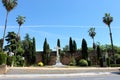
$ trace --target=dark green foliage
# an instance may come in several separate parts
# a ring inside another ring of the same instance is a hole
[[[20,27],[23,23],[24,24],[25,21],[25,17],[20,15],[16,18],[16,22],[19,24],[19,29],[21,28]],[[19,36],[19,32],[20,30],[19,31],[18,29],[18,34]]]
[[[116,53],[118,54],[115,54],[116,64],[120,64],[120,54]]]
[[[88,49],[87,44],[85,39],[83,39],[82,42],[82,58],[87,60],[88,58],[88,50],[87,52]]]
[[[59,40],[58,38],[57,42],[57,46],[60,48],[60,38]],[[61,49],[60,49],[59,48],[59,53],[61,56]]]
[[[113,21],[113,17],[111,17],[109,13],[105,13],[105,16],[103,17],[103,21],[106,25],[110,26],[111,22]]]
[[[96,35],[95,28],[91,27],[93,28],[90,28],[88,32],[89,32],[89,35],[93,40],[95,35]]]
[[[117,59],[116,62],[116,64],[120,64],[120,59]]]
[[[15,56],[7,56],[7,65],[10,66],[14,65],[15,61]]]
[[[70,36],[69,43],[69,50],[71,53],[72,55],[73,49],[72,38]]]
[[[44,54],[45,53],[49,53],[50,49],[49,48],[49,44],[47,43],[47,39],[45,38],[43,49]]]
[[[31,58],[32,60],[31,55],[32,57],[31,50],[31,40],[28,34],[26,34],[25,39],[24,41],[23,39],[23,47],[25,51],[24,54],[24,56],[26,60],[27,65],[30,65],[31,63]]]
[[[99,60],[101,56],[101,50],[99,44],[97,47],[97,59]]]
[[[14,52],[15,53],[16,52],[17,44],[17,39],[16,35],[17,37],[16,33],[12,32],[8,32],[8,35],[6,37],[7,45],[5,46],[5,50],[9,51],[10,52]]]
[[[79,65],[82,66],[88,66],[88,64],[87,60],[83,59],[82,59],[79,61]]]
[[[22,56],[18,55],[17,57],[16,55],[16,65],[19,66],[24,66],[25,62],[25,61]]]
[[[0,52],[0,65],[6,64],[7,58],[7,54],[3,52]]]
[[[94,38],[96,34],[95,29],[96,28],[91,27],[88,32],[89,32],[89,36],[93,39],[93,48],[95,51],[96,45],[94,41]]]
[[[72,66],[76,66],[76,61],[74,57],[72,57],[70,62],[69,65]]]
[[[72,44],[73,50],[73,52],[76,52],[77,51],[77,47],[76,42],[74,39]]]
[[[65,45],[65,47],[63,47],[63,51],[65,52],[69,51],[69,45]]]
[[[103,58],[100,58],[100,67],[103,67]]]
[[[69,42],[69,50],[71,54],[72,57],[73,53],[77,51],[77,46],[75,40],[71,40],[73,39],[70,37]]]
[[[18,0],[2,0],[3,5],[5,8],[7,12],[9,12],[17,6],[18,2]]]
[[[107,58],[107,66],[110,67],[110,58]]]
[[[28,34],[26,34],[25,39],[24,41],[23,39],[23,45],[24,51],[24,55],[23,55],[25,58],[27,65],[31,65],[35,63],[35,53],[36,55],[35,50],[35,39],[31,39]]]
[[[90,60],[86,61],[88,62],[88,66],[91,66],[92,65],[92,61]]]
[[[43,56],[43,61],[44,65],[48,65],[49,64],[50,56],[50,50],[48,42],[47,44],[47,40],[46,37],[44,42],[43,49],[43,53],[42,58]]]
[[[120,67],[120,64],[111,64],[111,67]]]
[[[60,39],[58,39],[57,42],[57,46],[60,47]]]
[[[35,63],[36,59],[36,42],[34,37],[33,36],[33,40],[32,53],[32,63]]]
[[[24,52],[24,49],[23,48],[19,46],[16,52],[17,52],[17,55],[23,56]]]

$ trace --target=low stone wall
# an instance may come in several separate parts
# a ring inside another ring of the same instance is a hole
[[[0,74],[5,74],[7,71],[7,65],[0,65]]]

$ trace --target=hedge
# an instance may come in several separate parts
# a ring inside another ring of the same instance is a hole
[[[7,54],[3,53],[5,52],[0,52],[0,65],[6,65],[7,58]]]
[[[111,67],[120,67],[120,64],[111,64]]]

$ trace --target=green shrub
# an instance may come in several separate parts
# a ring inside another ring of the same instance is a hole
[[[87,60],[83,59],[82,59],[79,61],[79,65],[82,66],[88,66],[88,64]]]
[[[23,60],[23,56],[17,55],[16,58],[16,63],[15,61],[16,66],[24,66],[25,64],[25,60]]]
[[[116,62],[116,64],[120,64],[120,59],[117,59]]]
[[[92,61],[90,60],[88,60],[88,66],[91,66],[92,65]]]
[[[43,62],[39,62],[38,65],[38,66],[42,66],[40,67],[44,66]]]
[[[11,66],[14,65],[15,61],[15,56],[8,56],[7,59],[7,65]]]
[[[120,67],[120,64],[111,64],[111,67]]]
[[[0,65],[6,64],[7,58],[7,54],[3,52],[0,52]]]
[[[72,61],[68,64],[71,66],[76,66],[76,61],[74,57],[72,57],[71,60]]]

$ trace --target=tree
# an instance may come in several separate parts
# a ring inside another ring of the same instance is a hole
[[[46,37],[43,45],[43,61],[44,65],[48,65],[50,56],[50,48],[48,42],[47,44],[47,40]]]
[[[33,60],[32,62],[33,58],[33,42],[29,35],[30,34],[26,34],[25,39],[21,42],[23,43],[24,55],[23,56],[25,57],[27,65],[29,65],[33,64]]]
[[[8,32],[8,35],[6,37],[7,45],[5,46],[5,50],[7,50],[7,51],[16,53],[16,45],[17,47],[16,43],[17,45],[16,35],[17,37],[16,33],[12,32]]]
[[[25,18],[26,17],[22,16],[19,15],[16,19],[16,20],[19,25],[19,27],[17,36],[19,39],[20,35],[20,28],[23,23],[24,25],[25,19]]]
[[[97,45],[97,59],[100,60],[101,56],[101,50],[99,45]]]
[[[77,41],[73,40],[73,45],[72,43],[73,51],[74,52],[78,51],[77,50],[77,47],[76,42]]]
[[[60,39],[58,39],[57,41],[57,45],[60,49]],[[59,48],[59,55],[61,51]]]
[[[35,63],[36,59],[36,44],[35,37],[33,37],[32,42],[33,40],[32,52],[32,62]]]
[[[113,20],[113,16],[112,18],[109,13],[105,13],[105,16],[103,18],[103,22],[108,26],[110,34],[111,45],[112,47],[113,59],[115,61],[114,52],[113,42],[111,29],[110,25]],[[115,62],[114,62],[114,63],[115,63]]]
[[[57,42],[57,46],[60,47],[60,39],[58,39]]]
[[[69,51],[69,45],[65,45],[65,47],[63,47],[63,52],[65,52]]]
[[[90,28],[88,32],[89,32],[89,36],[93,39],[93,48],[95,49],[96,46],[94,40],[95,34],[96,36],[95,28],[91,27],[93,28]]]
[[[73,43],[71,42],[73,42],[71,37],[70,36],[69,43],[69,50],[72,56],[73,50]]]
[[[87,49],[88,51],[87,43],[85,39],[83,39],[82,42],[82,58],[87,60],[88,58],[88,52]]]
[[[17,5],[17,0],[2,0],[3,5],[5,8],[7,12],[6,17],[4,30],[3,38],[2,51],[3,51],[4,40],[7,26],[8,19],[8,15],[10,11],[14,9]]]

